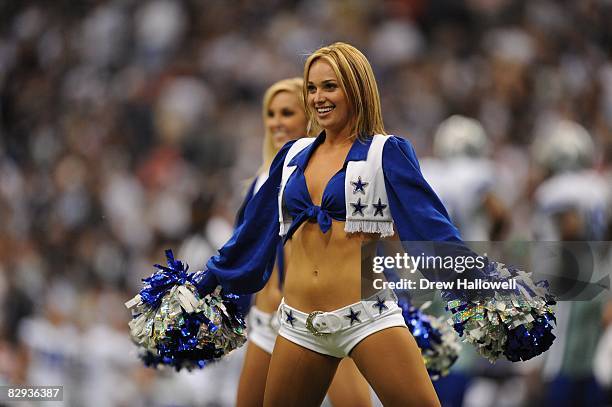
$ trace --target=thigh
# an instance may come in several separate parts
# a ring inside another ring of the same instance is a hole
[[[309,350],[291,342],[278,335],[269,368],[263,405],[272,407],[279,406],[320,406],[336,370],[340,359],[325,355]]]
[[[393,327],[372,334],[359,343],[351,352],[351,356],[384,405],[389,406],[416,406],[421,407],[440,406],[438,399],[424,364],[420,350],[408,329],[403,327]]]
[[[351,358],[344,358],[340,363],[328,391],[328,396],[331,402],[334,407],[364,407],[372,405],[370,393],[370,388],[364,377],[362,376],[354,362]]]
[[[266,383],[266,379],[270,362],[271,355],[253,343],[249,342],[242,370],[238,387],[237,401],[236,405],[239,407],[257,407],[263,405],[264,394]]]

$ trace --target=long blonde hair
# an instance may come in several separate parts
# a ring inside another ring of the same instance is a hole
[[[381,103],[377,85],[370,63],[360,51],[351,45],[341,42],[337,42],[321,48],[312,53],[305,62],[302,94],[303,99],[307,101],[307,83],[310,68],[315,61],[321,59],[327,62],[334,71],[339,81],[339,84],[346,94],[352,114],[354,118],[351,124],[351,135],[355,134],[361,140],[374,134],[386,134],[384,127],[381,109]],[[306,106],[306,116],[308,120],[308,135],[312,134],[314,129],[318,127],[315,114],[310,106]]]
[[[294,95],[298,100],[301,109],[305,109],[303,94],[302,92],[303,82],[302,78],[295,77],[278,81],[269,87],[264,94],[262,106],[262,113],[264,124],[266,121],[268,111],[273,98],[279,93],[285,91]],[[269,128],[265,125],[265,132],[263,144],[263,149],[262,153],[263,157],[263,163],[258,173],[269,170],[268,169],[279,150],[274,145],[271,132]]]

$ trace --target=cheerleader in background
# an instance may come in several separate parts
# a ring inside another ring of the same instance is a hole
[[[248,316],[249,340],[238,389],[237,406],[262,406],[267,373],[279,326],[276,316],[276,311],[282,298],[282,287],[285,255],[282,245],[278,245],[277,260],[268,283],[256,296]],[[265,129],[263,145],[263,163],[251,185],[237,217],[237,225],[243,222],[244,208],[268,177],[268,170],[275,155],[288,142],[305,136],[307,124],[302,94],[303,81],[300,77],[278,81],[265,92],[263,100],[263,118]],[[328,392],[328,396],[333,406],[366,406],[371,405],[369,386],[350,358],[344,358],[341,363]],[[285,245],[285,253],[290,249],[290,245]]]

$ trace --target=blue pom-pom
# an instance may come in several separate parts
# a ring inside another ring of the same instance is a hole
[[[448,302],[447,309],[453,313],[451,320],[453,328],[465,341],[474,345],[480,354],[493,362],[503,355],[512,362],[528,360],[548,350],[555,338],[552,331],[555,320],[552,307],[555,303],[554,298],[549,294],[547,281],[534,282],[530,275],[513,266],[507,266],[501,263],[489,262],[484,271],[489,281],[506,281],[514,278],[517,289],[493,292],[489,295],[480,296],[468,300],[452,296],[454,294],[446,291],[443,295]]]
[[[523,325],[508,331],[508,340],[504,352],[507,359],[514,362],[522,360],[528,360],[548,350],[556,337],[552,332],[553,327],[551,323],[555,321],[554,315],[549,312],[537,318],[531,325],[533,326],[529,330]]]
[[[125,305],[132,309],[133,318],[130,324],[130,333],[133,339],[142,349],[140,356],[146,366],[171,366],[177,370],[203,367],[243,344],[246,339],[244,330],[245,324],[238,302],[239,296],[221,293],[219,288],[202,299],[196,288],[196,279],[202,276],[202,272],[191,274],[187,272],[188,267],[174,258],[171,250],[166,250],[167,266],[154,265],[158,270],[150,277],[143,280],[145,285],[138,295]]]
[[[433,379],[446,375],[451,367],[457,359],[460,348],[457,337],[444,322],[440,322],[437,318],[427,315],[410,303],[408,299],[400,297],[398,301],[405,322],[408,327],[421,351],[428,372]]]
[[[164,295],[166,295],[173,286],[183,284],[190,280],[191,275],[187,273],[188,267],[181,262],[174,259],[172,250],[166,250],[165,252],[167,259],[167,267],[157,264],[153,266],[160,270],[150,277],[143,279],[146,286],[139,292],[143,302],[153,308],[157,307]]]

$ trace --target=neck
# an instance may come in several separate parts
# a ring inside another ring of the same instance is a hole
[[[331,146],[339,146],[347,144],[352,144],[356,137],[355,135],[352,135],[349,128],[345,126],[345,128],[339,131],[335,131],[327,129],[325,129],[326,134],[325,143]]]

